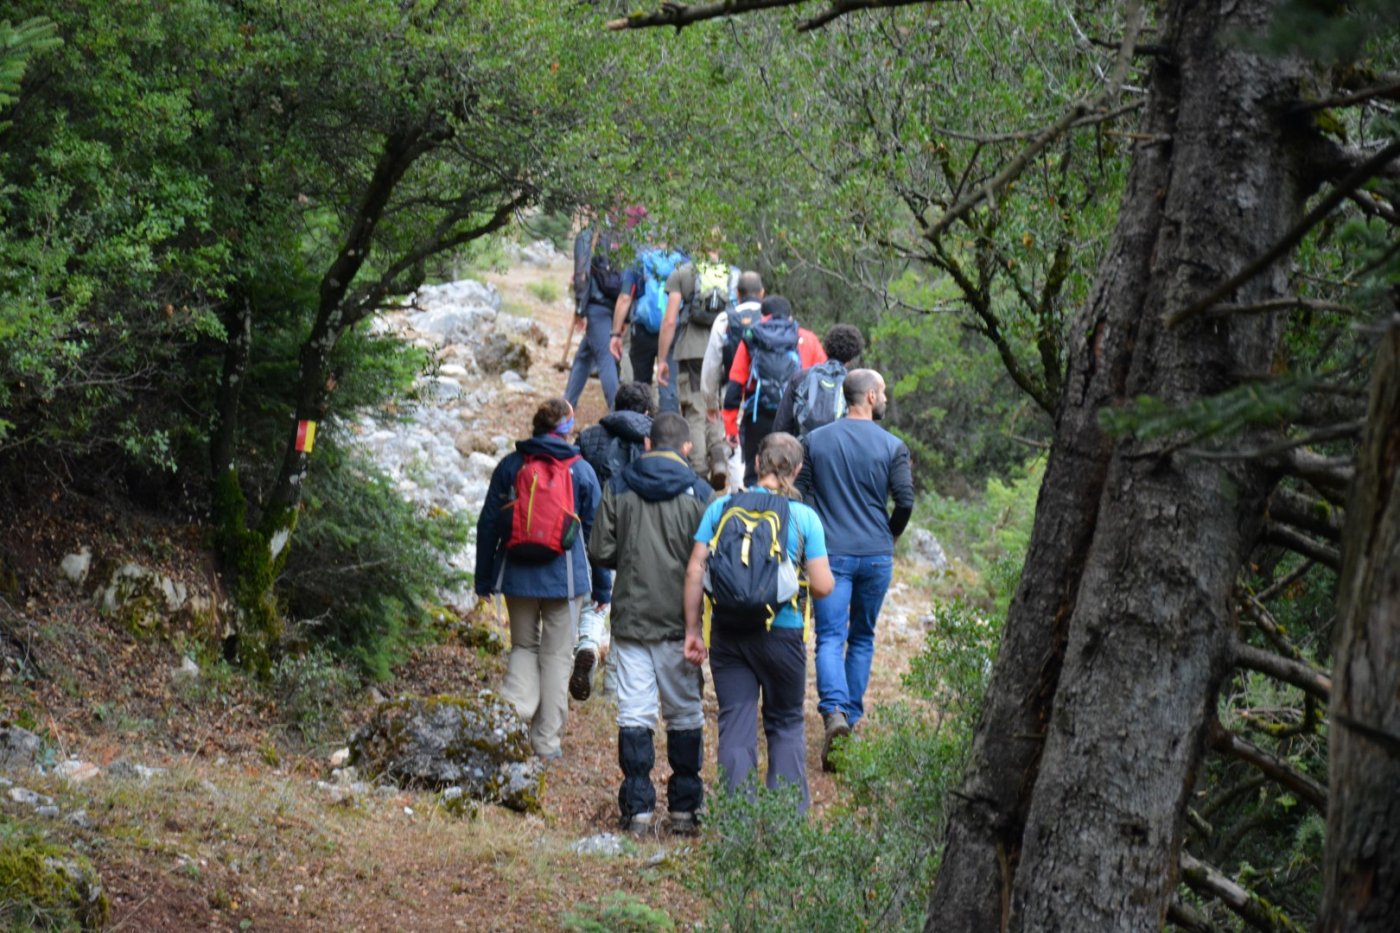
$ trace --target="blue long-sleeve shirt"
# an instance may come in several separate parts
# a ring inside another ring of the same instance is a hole
[[[845,418],[816,429],[803,438],[804,466],[796,482],[805,500],[815,508],[825,528],[829,552],[834,555],[857,556],[893,554],[895,538],[904,530],[915,502],[909,451],[905,444],[871,420]],[[885,510],[890,499],[895,505],[893,515]]]

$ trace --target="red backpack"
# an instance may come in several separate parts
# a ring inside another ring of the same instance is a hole
[[[561,460],[546,456],[526,455],[514,482],[512,501],[505,506],[512,511],[510,529],[506,544],[507,553],[514,558],[541,562],[551,560],[569,551],[577,538],[581,525],[580,517],[576,514],[571,466],[580,457],[576,456]]]

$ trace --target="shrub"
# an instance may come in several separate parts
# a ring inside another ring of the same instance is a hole
[[[284,721],[308,743],[316,744],[328,739],[338,739],[343,729],[345,711],[350,705],[359,680],[326,650],[318,648],[299,656],[287,656],[279,660],[273,670],[273,689]]]
[[[597,905],[587,905],[565,913],[563,917],[563,928],[571,933],[673,933],[676,928],[669,916],[661,910],[651,907],[629,894],[622,892],[615,892],[604,896]]]

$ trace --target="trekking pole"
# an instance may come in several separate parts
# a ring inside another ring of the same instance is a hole
[[[569,365],[568,360],[573,341],[573,334],[578,328],[578,324],[582,319],[575,315],[567,332],[563,346],[563,351],[561,359],[555,365],[556,370],[561,371],[565,371],[569,369]]]

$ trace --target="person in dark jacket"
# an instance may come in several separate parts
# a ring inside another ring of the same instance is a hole
[[[878,425],[886,410],[885,382],[877,371],[857,368],[848,374],[843,385],[847,409],[847,417],[815,429],[803,439],[805,466],[798,480],[798,488],[819,514],[830,543],[830,568],[836,583],[832,594],[816,602],[816,639],[815,662],[819,700],[825,731],[821,757],[824,770],[833,770],[831,751],[837,739],[847,736],[864,711],[863,700],[873,659],[876,622],[892,577],[894,545],[913,512],[914,492],[908,446]],[[895,508],[886,511],[891,498]]]
[[[644,453],[652,427],[652,397],[649,385],[638,382],[630,382],[620,387],[615,398],[615,410],[579,435],[579,446],[583,457],[595,470],[601,487],[605,488],[614,473]],[[577,701],[586,701],[592,694],[594,675],[607,651],[610,642],[607,619],[591,605],[582,610],[572,673],[569,680],[569,693]]]
[[[599,569],[590,573],[585,544],[602,494],[593,470],[566,439],[573,428],[573,408],[563,398],[546,400],[533,415],[533,437],[516,443],[516,451],[506,456],[494,470],[477,526],[476,594],[487,599],[496,591],[504,594],[510,622],[511,646],[506,676],[500,691],[529,725],[532,748],[543,759],[562,757],[561,742],[567,716],[567,683],[572,667],[575,636],[582,601],[591,594],[596,606],[603,607],[611,600],[609,579]],[[514,558],[504,552],[511,526],[509,506],[516,478],[529,456],[573,461],[569,467],[580,532],[568,550],[551,560],[531,561]]]
[[[840,364],[842,375],[859,359],[864,349],[864,339],[858,327],[846,324],[836,324],[829,329],[821,341],[829,362]],[[784,432],[799,437],[804,433],[798,421],[796,409],[797,394],[812,369],[808,367],[801,370],[792,377],[785,389],[773,422],[773,432]]]
[[[617,362],[609,351],[609,339],[613,310],[621,285],[621,269],[615,267],[617,254],[622,245],[622,232],[609,219],[598,219],[577,234],[574,245],[574,269],[571,285],[575,302],[575,328],[583,327],[584,335],[571,366],[564,395],[571,406],[576,405],[584,392],[590,373],[596,369],[606,403],[612,409],[619,382]]]
[[[691,549],[690,539],[712,495],[711,487],[690,467],[691,442],[688,423],[677,413],[662,413],[654,419],[646,454],[623,469],[607,486],[588,545],[589,556],[599,566],[616,568],[616,597],[612,609],[613,658],[616,662],[620,767],[623,777],[618,796],[623,829],[639,833],[653,830],[656,795],[650,776],[654,761],[654,734],[659,714],[666,724],[668,757],[672,772],[668,787],[669,827],[675,833],[693,833],[704,793],[700,773],[703,757],[702,675],[698,667],[685,659],[684,575]]]
[[[594,469],[601,487],[605,488],[613,473],[613,465],[609,461],[610,449],[624,456],[623,465],[637,457],[644,448],[652,426],[652,398],[650,385],[639,382],[630,382],[619,387],[614,403],[614,411],[580,433],[579,446],[582,456]]]

